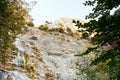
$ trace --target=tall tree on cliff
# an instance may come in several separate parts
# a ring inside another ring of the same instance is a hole
[[[74,24],[75,22],[76,24],[79,28],[82,27],[86,28],[86,30],[87,31],[82,31],[85,35],[85,32],[87,32],[87,36],[91,35],[92,33],[96,33],[94,37],[92,39],[92,43],[99,46],[96,47],[94,48],[88,48],[88,50],[84,53],[80,55],[82,55],[90,53],[92,51],[93,51],[98,54],[96,56],[94,60],[93,62],[92,60],[92,64],[97,65],[95,64],[104,63],[107,65],[108,69],[108,71],[113,72],[111,73],[115,72],[116,74],[116,78],[119,79],[120,79],[120,10],[119,6],[120,4],[120,0],[89,0],[84,3],[85,6],[94,6],[93,10],[91,11],[94,11],[87,16],[85,17],[88,19],[92,19],[87,23],[86,23],[83,25],[77,21],[73,20]],[[108,44],[110,45],[109,49],[105,49],[101,51],[100,48],[104,46],[104,45]],[[115,9],[114,14],[110,14],[113,9]]]
[[[27,17],[30,17],[28,13],[29,10],[28,9],[26,6],[25,2],[23,1],[25,0],[0,0],[0,54],[5,53],[6,50],[12,46],[12,44],[16,37],[16,35],[24,31],[28,25],[28,22],[26,20]],[[32,25],[32,22],[31,23]]]

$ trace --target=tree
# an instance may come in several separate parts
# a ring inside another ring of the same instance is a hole
[[[24,1],[22,0],[0,0],[0,54],[2,54],[6,52],[6,50],[12,47],[12,44],[16,37],[16,35],[24,31],[25,31],[28,26],[28,22],[26,22],[26,16],[29,16],[30,17],[28,13],[29,10],[27,8]]]
[[[115,77],[116,79],[120,79],[120,21],[119,23],[120,19],[120,10],[119,6],[120,4],[120,0],[95,0],[91,1],[89,0],[84,3],[85,6],[94,6],[93,10],[91,11],[94,11],[87,16],[86,15],[86,19],[92,19],[89,22],[82,25],[80,22],[73,20],[73,21],[78,27],[82,27],[86,28],[86,30],[82,32],[88,32],[88,36],[89,36],[94,33],[96,33],[94,37],[91,40],[91,41],[94,45],[98,45],[96,47],[92,48],[88,48],[88,50],[84,53],[80,55],[82,55],[90,53],[91,51],[98,54],[96,55],[95,59],[92,62],[91,64],[94,65],[96,65],[100,63],[105,63],[108,68],[108,71],[112,73],[113,75],[113,71],[115,73]],[[102,49],[102,50],[100,49],[106,45],[107,43],[110,46],[109,49]],[[113,10],[113,8],[116,8],[116,12],[115,10],[114,14],[110,14],[111,10]]]

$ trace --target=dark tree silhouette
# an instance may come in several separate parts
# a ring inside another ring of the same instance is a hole
[[[96,65],[100,63],[105,63],[108,68],[108,70],[106,70],[113,74],[115,74],[115,78],[119,80],[120,78],[120,10],[119,6],[120,4],[120,0],[94,0],[90,1],[90,0],[84,3],[85,6],[94,6],[93,10],[91,11],[94,11],[87,16],[86,15],[86,19],[90,19],[90,21],[89,22],[82,25],[80,22],[73,20],[73,21],[79,28],[82,27],[86,28],[86,31],[82,31],[84,34],[84,32],[88,32],[87,36],[84,37],[86,37],[90,36],[92,33],[96,33],[94,37],[91,40],[94,45],[97,45],[97,47],[92,48],[88,48],[88,50],[84,53],[80,55],[82,55],[90,53],[92,51],[98,54],[99,55],[95,57],[94,61],[92,61],[91,65]],[[102,47],[107,44],[109,44],[109,49],[101,50],[99,49]],[[115,7],[116,9],[114,13],[115,14],[110,14],[111,10],[113,10]]]

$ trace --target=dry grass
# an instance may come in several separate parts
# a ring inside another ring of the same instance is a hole
[[[55,32],[53,31],[57,32],[64,33],[64,29],[61,27],[57,28],[52,28],[47,31]]]
[[[49,29],[47,25],[46,24],[44,25],[39,26],[39,28],[38,29],[46,31],[48,31],[48,29]]]
[[[30,41],[29,40],[30,45],[34,46],[35,45],[34,42]]]
[[[27,24],[27,25],[33,27],[34,25],[32,21],[28,23]]]
[[[50,73],[47,73],[45,74],[46,78],[46,80],[54,80],[54,75],[49,72]]]
[[[45,25],[42,25],[38,28],[41,30],[53,32],[57,32],[64,33],[68,35],[73,36],[78,38],[79,36],[81,39],[82,35],[79,31],[78,33],[78,31],[74,32],[70,29],[72,28],[67,27],[66,29],[66,33],[63,27],[63,25],[56,27],[58,28],[53,28],[49,29],[47,25],[48,24],[43,24]]]
[[[32,50],[36,52],[40,52],[39,51],[37,47],[31,47]]]
[[[60,28],[57,28],[57,31],[61,33],[64,33],[64,29],[62,27],[58,27]]]

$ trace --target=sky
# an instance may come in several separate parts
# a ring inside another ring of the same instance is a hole
[[[30,12],[31,17],[32,16],[34,24],[37,25],[39,25],[45,23],[45,21],[47,21],[51,22],[55,20],[56,19],[58,19],[62,17],[78,18],[84,20],[85,20],[85,16],[89,14],[92,10],[92,7],[84,6],[83,3],[87,0],[37,0],[37,3],[35,4]]]

